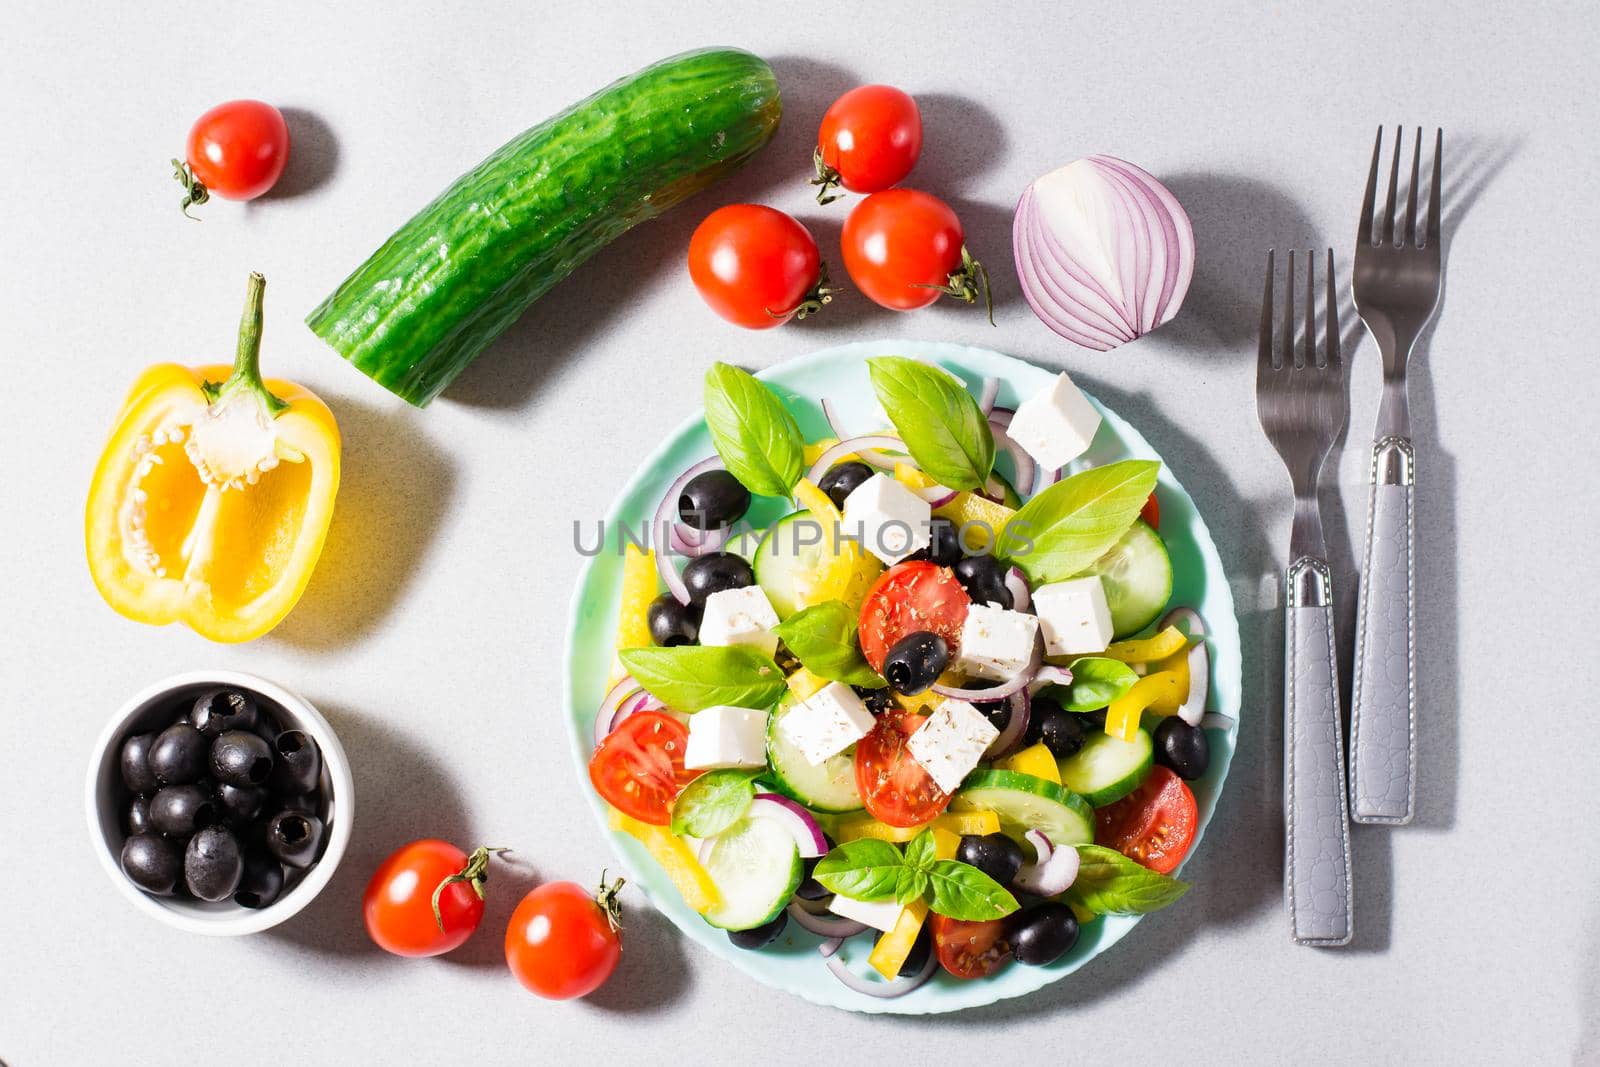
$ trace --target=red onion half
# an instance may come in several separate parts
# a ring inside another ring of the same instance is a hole
[[[1036,180],[1021,196],[1013,223],[1015,258],[1024,297],[1041,321],[1067,340],[1103,352],[1151,331],[1177,315],[1193,277],[1195,252],[1192,224],[1182,206],[1165,186],[1142,168],[1112,156],[1094,155],[1068,164]]]

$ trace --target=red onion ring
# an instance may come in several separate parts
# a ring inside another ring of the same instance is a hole
[[[823,959],[828,959],[834,956],[842,945],[845,939],[842,937],[832,937],[826,939],[818,946],[818,950]]]
[[[929,503],[931,507],[937,508],[949,503],[958,495],[957,491],[944,486],[935,484],[924,488],[913,488],[912,491]]]
[[[887,982],[867,979],[852,973],[839,956],[825,954],[827,967],[839,981],[854,991],[870,997],[881,999],[891,999],[906,995],[919,988],[931,979],[938,967],[937,955],[931,952],[927,961],[916,975]]]
[[[1024,835],[1025,839],[1035,847],[1037,858],[1035,862],[1024,864],[1013,879],[1013,885],[1038,897],[1054,897],[1066,891],[1074,882],[1080,866],[1080,856],[1075,846],[1054,848],[1046,835],[1037,830],[1029,830]]]
[[[1011,566],[1008,570],[1004,579],[1004,585],[1011,594],[1013,602],[1012,610],[1019,612],[1030,612],[1032,607],[1031,590],[1025,575],[1019,567]]]
[[[822,410],[835,438],[842,442],[853,437],[844,431],[831,401],[824,399],[820,402]],[[859,453],[859,458],[868,465],[884,470],[892,470],[897,461],[896,457],[885,455],[870,448]],[[895,437],[894,446],[903,450],[903,443]]]
[[[1208,650],[1204,639],[1207,631],[1203,620],[1193,608],[1180,607],[1167,611],[1158,624],[1160,630],[1184,621],[1188,624],[1187,635],[1199,639],[1188,651],[1187,662],[1190,686],[1188,694],[1176,713],[1180,719],[1192,726],[1200,726],[1206,716],[1205,707],[1208,701],[1210,667]]]
[[[813,914],[791,901],[786,909],[791,919],[809,932],[825,938],[842,940],[861,933],[869,929],[866,925],[857,921],[836,916],[822,916]]]
[[[1049,685],[1067,686],[1071,683],[1073,676],[1070,669],[1051,665],[1043,665],[1028,686],[1030,696],[1036,694]]]
[[[672,551],[689,558],[694,558],[721,550],[733,532],[731,526],[708,531],[699,531],[679,521],[671,526],[669,535]],[[701,535],[698,539],[686,531]]]
[[[626,701],[643,691],[641,684],[629,675],[625,675],[609,689],[596,713],[593,737],[595,744],[599,745],[625,715],[618,713]],[[632,714],[631,710],[625,714]]]
[[[1035,481],[1037,464],[1031,455],[1010,437],[1008,429],[1015,412],[1006,408],[996,408],[989,415],[989,422],[996,446],[1009,452],[1012,457],[1015,468],[1014,482],[1018,486],[1027,486]]]
[[[1036,637],[1028,664],[1011,679],[988,689],[971,689],[940,685],[936,683],[931,687],[932,691],[944,697],[976,703],[996,702],[1007,698],[1017,692],[1025,690],[1041,668],[1043,660],[1043,642]]]
[[[1018,748],[1025,737],[1031,716],[1031,698],[1027,690],[1023,688],[1006,699],[1010,712],[1006,727],[999,734],[984,753],[985,759],[998,759],[1010,754]]]
[[[1062,468],[1048,469],[1042,466],[1037,466],[1030,496],[1036,496],[1045,489],[1059,481],[1062,476]]]
[[[981,411],[987,416],[994,407],[998,396],[1000,383],[997,377],[990,376],[983,379],[978,403]]]
[[[822,476],[842,457],[854,453],[871,465],[885,468],[885,464],[866,459],[869,452],[886,447],[904,448],[903,443],[897,438],[886,435],[865,435],[842,440],[822,453],[806,474],[806,478],[813,483],[819,483]],[[892,469],[895,462],[906,462],[889,458],[886,469]]]
[[[771,792],[758,792],[751,806],[750,815],[775,819],[794,837],[800,858],[809,859],[820,857],[828,852],[827,840],[816,820],[804,807],[789,798]]]
[[[683,605],[691,601],[688,591],[670,558],[672,549],[672,531],[677,522],[677,502],[684,488],[695,477],[710,470],[721,469],[723,465],[720,456],[712,456],[698,462],[687,469],[669,487],[654,516],[652,531],[657,546],[656,559],[658,573],[673,596]]]

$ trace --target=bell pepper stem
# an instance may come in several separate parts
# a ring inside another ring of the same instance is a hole
[[[229,378],[219,385],[208,383],[206,387],[208,398],[214,403],[225,397],[241,391],[250,392],[258,398],[273,418],[289,408],[289,404],[269,391],[261,378],[259,362],[263,324],[264,275],[253,271],[248,278],[246,301],[240,324],[238,344],[232,372]]]

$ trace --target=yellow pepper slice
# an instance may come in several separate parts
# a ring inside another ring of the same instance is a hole
[[[1190,646],[1186,646],[1173,654],[1152,664],[1152,673],[1171,673],[1176,679],[1171,687],[1171,692],[1164,691],[1150,704],[1149,709],[1162,715],[1175,714],[1187,698],[1191,683],[1189,668],[1189,658]]]
[[[1080,925],[1087,924],[1098,917],[1096,913],[1069,896],[1065,900]]]
[[[815,674],[802,666],[786,677],[786,683],[791,692],[798,701],[805,701],[830,684],[829,680]]]
[[[1154,706],[1159,701],[1180,700],[1177,675],[1172,672],[1159,672],[1142,677],[1125,693],[1110,704],[1106,712],[1105,732],[1124,741],[1132,741],[1137,733],[1143,711]],[[1181,691],[1186,695],[1186,685]]]
[[[869,957],[869,964],[885,979],[894,980],[912,951],[928,912],[927,904],[919,899],[902,907],[893,928],[879,939]],[[935,828],[934,832],[935,858],[940,859],[954,859],[960,836]]]
[[[864,814],[840,816],[834,823],[833,836],[840,843],[867,838],[895,843],[904,843],[910,841],[926,828],[959,836],[980,835],[999,832],[999,821],[995,811],[947,812],[926,823],[910,827],[892,826]]]
[[[126,617],[156,626],[180,621],[212,641],[247,641],[274,628],[298,601],[319,558],[331,518],[340,475],[340,434],[330,409],[310,391],[287,381],[261,379],[259,366],[264,278],[251,274],[234,365],[194,367],[165,364],[150,367],[133,384],[93,475],[85,511],[86,554],[93,581],[107,604]]]
[[[1059,785],[1061,784],[1059,768],[1055,757],[1044,743],[1041,742],[1023,749],[996,763],[997,768],[1042,778]]]
[[[873,582],[883,569],[876,558],[864,553],[857,541],[842,538],[842,515],[825,493],[807,479],[803,478],[794,486],[795,499],[808,511],[822,528],[824,544],[832,544],[837,536],[837,551],[810,589],[801,593],[802,606],[809,606],[831,600],[839,600],[852,609],[858,609]]]
[[[1186,648],[1188,641],[1187,636],[1175,626],[1170,626],[1149,638],[1129,640],[1114,643],[1098,655],[1129,664],[1146,664],[1169,657]]]
[[[620,649],[648,647],[653,644],[649,628],[648,615],[649,606],[656,599],[659,589],[659,579],[654,551],[642,549],[630,541],[625,548],[616,647]]]
[[[897,480],[909,488],[916,489],[922,489],[929,488],[937,484],[933,479],[920,469],[906,462],[896,462],[894,469],[894,475]]]
[[[720,891],[684,841],[663,827],[642,822],[611,808],[608,822],[611,829],[628,833],[640,842],[667,874],[690,908],[702,915],[721,904]]]
[[[950,519],[963,534],[963,547],[969,551],[979,551],[989,548],[994,538],[1016,514],[1016,510],[969,491],[961,491],[947,504],[933,510],[933,514]]]

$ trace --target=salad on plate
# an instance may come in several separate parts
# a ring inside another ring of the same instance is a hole
[[[1106,914],[1139,915],[1173,904],[1188,888],[1173,876],[1196,838],[1200,816],[1188,782],[1205,774],[1211,760],[1203,721],[1209,672],[1203,622],[1193,609],[1172,605],[1173,565],[1161,536],[1156,460],[1085,463],[1102,415],[1064,372],[1013,410],[996,406],[997,380],[974,390],[941,366],[888,354],[865,361],[885,427],[852,435],[823,400],[831,436],[808,442],[782,397],[746,372],[719,362],[706,375],[704,411],[715,453],[685,469],[664,494],[650,527],[626,538],[615,660],[595,721],[589,777],[615,828],[639,840],[691,908],[741,949],[773,951],[791,923],[821,937],[822,966],[867,997],[901,997],[943,971],[956,979],[980,979],[1008,965],[1047,966],[1074,948],[1083,926]],[[845,966],[838,948],[859,935],[873,938],[867,975]],[[758,501],[787,504],[787,514],[757,526]]]

